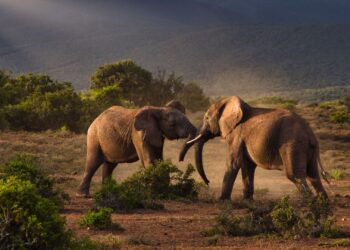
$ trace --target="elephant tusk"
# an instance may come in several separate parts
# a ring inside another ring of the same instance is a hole
[[[185,143],[187,144],[191,144],[195,142],[196,142],[203,137],[203,134],[199,134],[197,137]]]

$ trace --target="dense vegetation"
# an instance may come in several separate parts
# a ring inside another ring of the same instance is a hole
[[[106,249],[119,249],[120,242],[112,239],[110,242],[96,242],[87,237],[80,237],[70,230],[66,230],[65,219],[60,214],[64,200],[61,195],[63,193],[59,191],[54,187],[54,181],[43,172],[42,168],[37,159],[27,155],[18,155],[15,159],[5,164],[1,163],[0,167],[0,249],[53,249],[58,250],[69,249],[73,250],[85,249],[89,250]],[[112,223],[111,217],[112,209],[102,209],[96,212],[90,211],[81,219],[81,225],[90,227],[94,229],[103,229],[110,228],[116,230],[124,230],[116,223]]]
[[[2,172],[6,173],[0,179],[0,249],[66,249],[69,243],[71,235],[64,227],[65,223],[63,218],[59,214],[60,205],[62,201],[58,193],[53,187],[53,182],[39,170],[38,166],[34,161],[34,159],[23,156],[19,156],[14,160],[6,165],[2,165]]]
[[[77,132],[84,131],[93,119],[100,113],[107,108],[114,105],[121,105],[129,107],[148,105],[160,106],[172,99],[177,99],[183,103],[187,109],[194,111],[206,108],[210,101],[203,93],[202,89],[194,83],[184,84],[181,78],[172,73],[168,77],[165,73],[159,74],[155,77],[149,72],[137,65],[132,61],[128,60],[105,65],[97,69],[91,78],[92,83],[90,89],[79,94],[70,83],[54,81],[49,75],[26,74],[15,77],[5,71],[0,71],[0,129],[8,128],[15,130],[41,131],[50,129],[54,130],[63,129]]]

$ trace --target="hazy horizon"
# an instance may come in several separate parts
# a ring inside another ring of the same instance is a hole
[[[322,0],[296,1],[290,2],[274,0],[236,0],[232,1],[226,0],[217,1],[207,0],[132,0],[128,1],[116,0],[95,1],[91,0],[53,0],[49,1],[37,0],[0,0],[0,68],[10,70],[15,73],[38,72],[48,74],[59,80],[72,82],[79,90],[89,87],[89,77],[98,66],[123,59],[131,59],[151,72],[155,72],[160,69],[182,75],[186,81],[197,81],[210,94],[217,95],[229,93],[263,92],[320,88],[331,86],[348,86],[350,81],[350,46],[347,41],[350,37],[350,2],[343,0],[330,1]]]

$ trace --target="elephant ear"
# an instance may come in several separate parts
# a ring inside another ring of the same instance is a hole
[[[241,123],[246,119],[248,108],[249,106],[242,100],[238,97],[234,96],[225,100],[224,101],[220,111],[218,112],[221,112],[219,123],[221,134],[224,138],[230,133]]]
[[[144,107],[138,111],[135,117],[135,119],[134,126],[137,131],[143,131],[144,133],[143,140],[147,142],[151,145],[153,146],[160,147],[163,145],[163,136],[158,124],[158,121],[161,117],[161,111],[154,108],[146,107]]]
[[[178,110],[184,114],[186,113],[185,108],[181,103],[182,102],[180,102],[176,100],[173,100],[169,102],[164,106],[167,107],[173,108]]]

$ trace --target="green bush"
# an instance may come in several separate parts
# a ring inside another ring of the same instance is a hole
[[[5,179],[0,179],[0,249],[66,249],[69,243],[70,235],[64,228],[64,220],[60,217],[56,204],[52,201],[40,195],[36,187],[30,181],[24,180],[14,176],[11,176]]]
[[[329,116],[329,120],[332,122],[337,123],[344,123],[348,120],[348,116],[345,111],[336,111],[332,112]]]
[[[16,156],[16,158],[8,163],[1,166],[1,171],[4,175],[3,178],[15,177],[25,181],[29,181],[35,185],[37,190],[38,194],[54,202],[57,206],[62,206],[65,199],[67,199],[67,195],[61,191],[54,188],[53,181],[43,173],[41,169],[37,159],[29,155],[21,154]]]
[[[216,217],[216,224],[211,228],[202,231],[202,235],[206,237],[211,237],[219,234],[231,236],[248,236],[261,234],[266,233],[273,233],[277,231],[273,225],[270,213],[272,208],[269,206],[262,206],[258,208],[256,207],[249,207],[249,214],[245,216],[239,217],[231,215],[231,210],[227,208]]]
[[[272,234],[285,237],[303,237],[307,236],[314,237],[326,237],[333,238],[345,236],[346,235],[337,228],[334,220],[331,216],[331,208],[328,200],[323,196],[310,198],[305,209],[301,209],[298,213],[291,205],[288,197],[284,197],[276,203],[269,206],[263,206],[259,205],[254,207],[250,207],[247,215],[239,217],[232,215],[230,210],[225,210],[217,216],[215,225],[203,231],[202,235],[206,237],[211,237],[218,234],[233,236],[246,236],[262,234]]]
[[[205,110],[210,106],[209,98],[204,94],[203,90],[200,86],[193,82],[185,84],[183,81],[182,77],[176,76],[173,72],[167,76],[165,71],[160,71],[152,80],[151,93],[157,93],[157,96],[151,95],[149,101],[150,104],[158,106],[162,106],[170,100],[175,99],[179,101],[190,111],[195,112],[201,110]]]
[[[126,60],[117,62],[104,65],[98,68],[91,78],[92,83],[91,86],[92,89],[100,89],[109,86],[119,86],[122,97],[133,102],[137,105],[143,105],[147,104],[151,94],[150,91],[149,92],[152,79],[152,74],[139,66],[131,60]]]
[[[12,129],[20,129],[34,131],[38,131],[50,129],[56,130],[62,126],[66,126],[73,131],[79,131],[79,125],[77,122],[77,117],[79,120],[82,104],[80,98],[74,91],[73,87],[69,86],[61,90],[57,90],[54,92],[47,92],[43,93],[39,92],[35,92],[18,104],[10,105],[5,108],[8,122],[10,123]]]
[[[298,232],[300,225],[300,221],[301,221],[299,217],[292,206],[289,201],[289,197],[284,197],[276,204],[271,212],[271,216],[274,227],[280,232],[285,235],[288,234],[294,235]]]
[[[90,89],[84,93],[78,94],[71,83],[55,81],[47,75],[29,73],[14,78],[10,73],[0,70],[0,129],[24,130],[29,131],[58,130],[63,127],[75,132],[85,131],[92,121],[103,111],[113,105],[119,105],[129,107],[148,105],[154,105],[161,106],[173,99],[177,99],[185,104],[186,108],[193,111],[201,109],[206,109],[209,104],[208,98],[204,94],[202,89],[194,83],[184,84],[181,77],[171,74],[166,78],[164,72],[163,77],[153,78],[151,73],[137,65],[133,61],[127,60],[105,65],[98,68],[91,78],[92,84]]]
[[[177,94],[175,98],[181,102],[186,108],[193,112],[199,111],[201,110],[205,110],[209,107],[210,103],[209,98],[205,95],[203,90],[200,86],[193,82],[184,85],[180,92]]]
[[[185,172],[181,171],[174,165],[167,161],[158,161],[157,163],[137,172],[121,183],[117,183],[112,180],[105,182],[100,189],[94,195],[95,200],[98,207],[109,207],[115,210],[128,210],[140,208],[147,208],[158,209],[163,206],[155,202],[155,200],[162,199],[195,199],[198,195],[197,184],[191,176],[194,171],[192,164],[188,166]]]
[[[109,208],[102,208],[96,211],[91,211],[87,212],[81,220],[80,225],[88,227],[95,229],[101,229],[99,230],[107,229],[111,228],[112,224],[112,219],[111,217],[113,210]]]
[[[81,94],[80,96],[82,103],[81,114],[79,123],[80,125],[81,131],[85,131],[94,119],[101,113],[108,108],[112,106],[117,105],[127,106],[127,101],[122,98],[120,89],[118,85],[112,85],[96,89],[91,89],[88,91]]]

